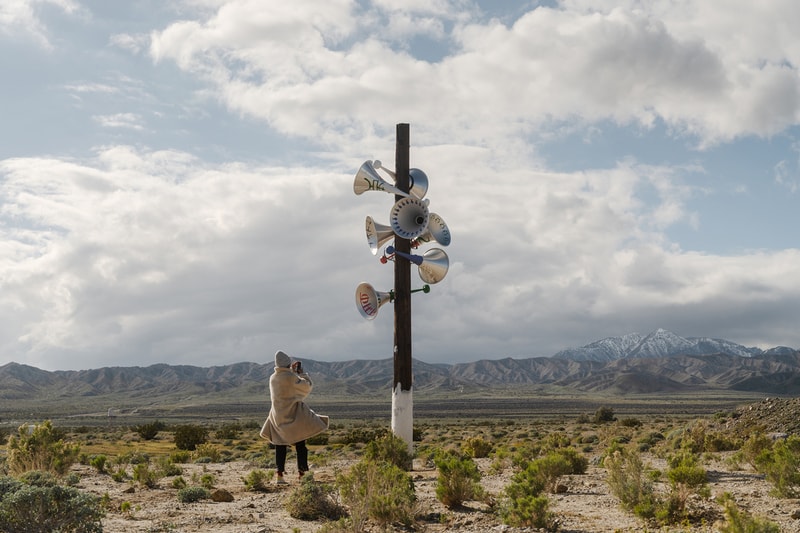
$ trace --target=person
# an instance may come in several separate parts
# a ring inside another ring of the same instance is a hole
[[[269,381],[271,406],[268,416],[261,429],[260,436],[274,445],[277,471],[277,484],[285,483],[284,478],[287,450],[289,445],[293,445],[296,451],[298,474],[300,480],[308,471],[308,452],[306,440],[326,430],[329,425],[329,417],[322,415],[318,415],[303,402],[311,391],[313,386],[309,375],[304,372],[301,361],[293,361],[284,351],[277,351],[275,355],[275,367]]]

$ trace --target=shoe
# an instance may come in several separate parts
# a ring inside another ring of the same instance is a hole
[[[313,473],[309,471],[300,471],[298,475],[299,480],[301,480],[301,482],[304,477],[309,477],[313,478]]]
[[[287,483],[284,479],[283,475],[282,474],[278,474],[275,483],[278,485],[286,485]]]

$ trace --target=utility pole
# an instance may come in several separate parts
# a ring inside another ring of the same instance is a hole
[[[413,400],[411,312],[411,294],[417,292],[430,293],[430,284],[438,283],[444,278],[449,268],[449,258],[443,250],[434,247],[421,255],[411,255],[411,249],[434,242],[447,247],[451,241],[450,229],[439,215],[428,211],[429,200],[424,200],[428,187],[428,177],[421,169],[410,168],[410,124],[401,123],[396,125],[395,171],[386,168],[378,161],[365,161],[356,173],[353,188],[355,194],[360,195],[368,191],[379,191],[394,194],[395,203],[390,212],[390,225],[379,224],[367,215],[365,225],[367,241],[374,256],[393,238],[394,243],[385,247],[380,258],[382,265],[394,260],[394,289],[389,292],[378,292],[369,283],[361,282],[356,289],[355,300],[358,311],[367,320],[374,320],[381,306],[390,301],[394,301],[394,320],[392,414],[392,432],[407,443],[409,451],[413,452]],[[411,289],[411,263],[417,265],[420,277],[425,284],[421,289]],[[382,170],[392,178],[393,183],[388,182],[377,171]]]
[[[413,395],[411,305],[411,290],[410,261],[400,254],[411,254],[411,240],[395,235],[394,244],[396,252],[394,272],[394,311],[395,317],[393,358],[394,362],[394,375],[392,399],[392,432],[409,444],[409,449],[413,448]],[[409,193],[410,128],[408,124],[401,123],[396,125],[396,158],[395,167],[396,181],[395,186],[404,193]],[[405,196],[395,195],[395,201],[401,201]]]

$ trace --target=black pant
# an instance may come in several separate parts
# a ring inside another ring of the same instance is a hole
[[[304,473],[309,470],[308,463],[308,450],[306,446],[305,440],[303,440],[294,444],[297,457],[297,464],[299,473]],[[283,474],[285,471],[285,467],[288,445],[275,445],[276,463],[278,473]]]

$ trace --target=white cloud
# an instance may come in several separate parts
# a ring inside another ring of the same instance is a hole
[[[71,0],[6,0],[0,4],[0,32],[15,35],[26,35],[30,37],[41,47],[47,49],[52,48],[48,31],[40,19],[38,12],[41,8],[48,6],[54,6],[66,13],[74,13],[79,11],[79,5]]]

